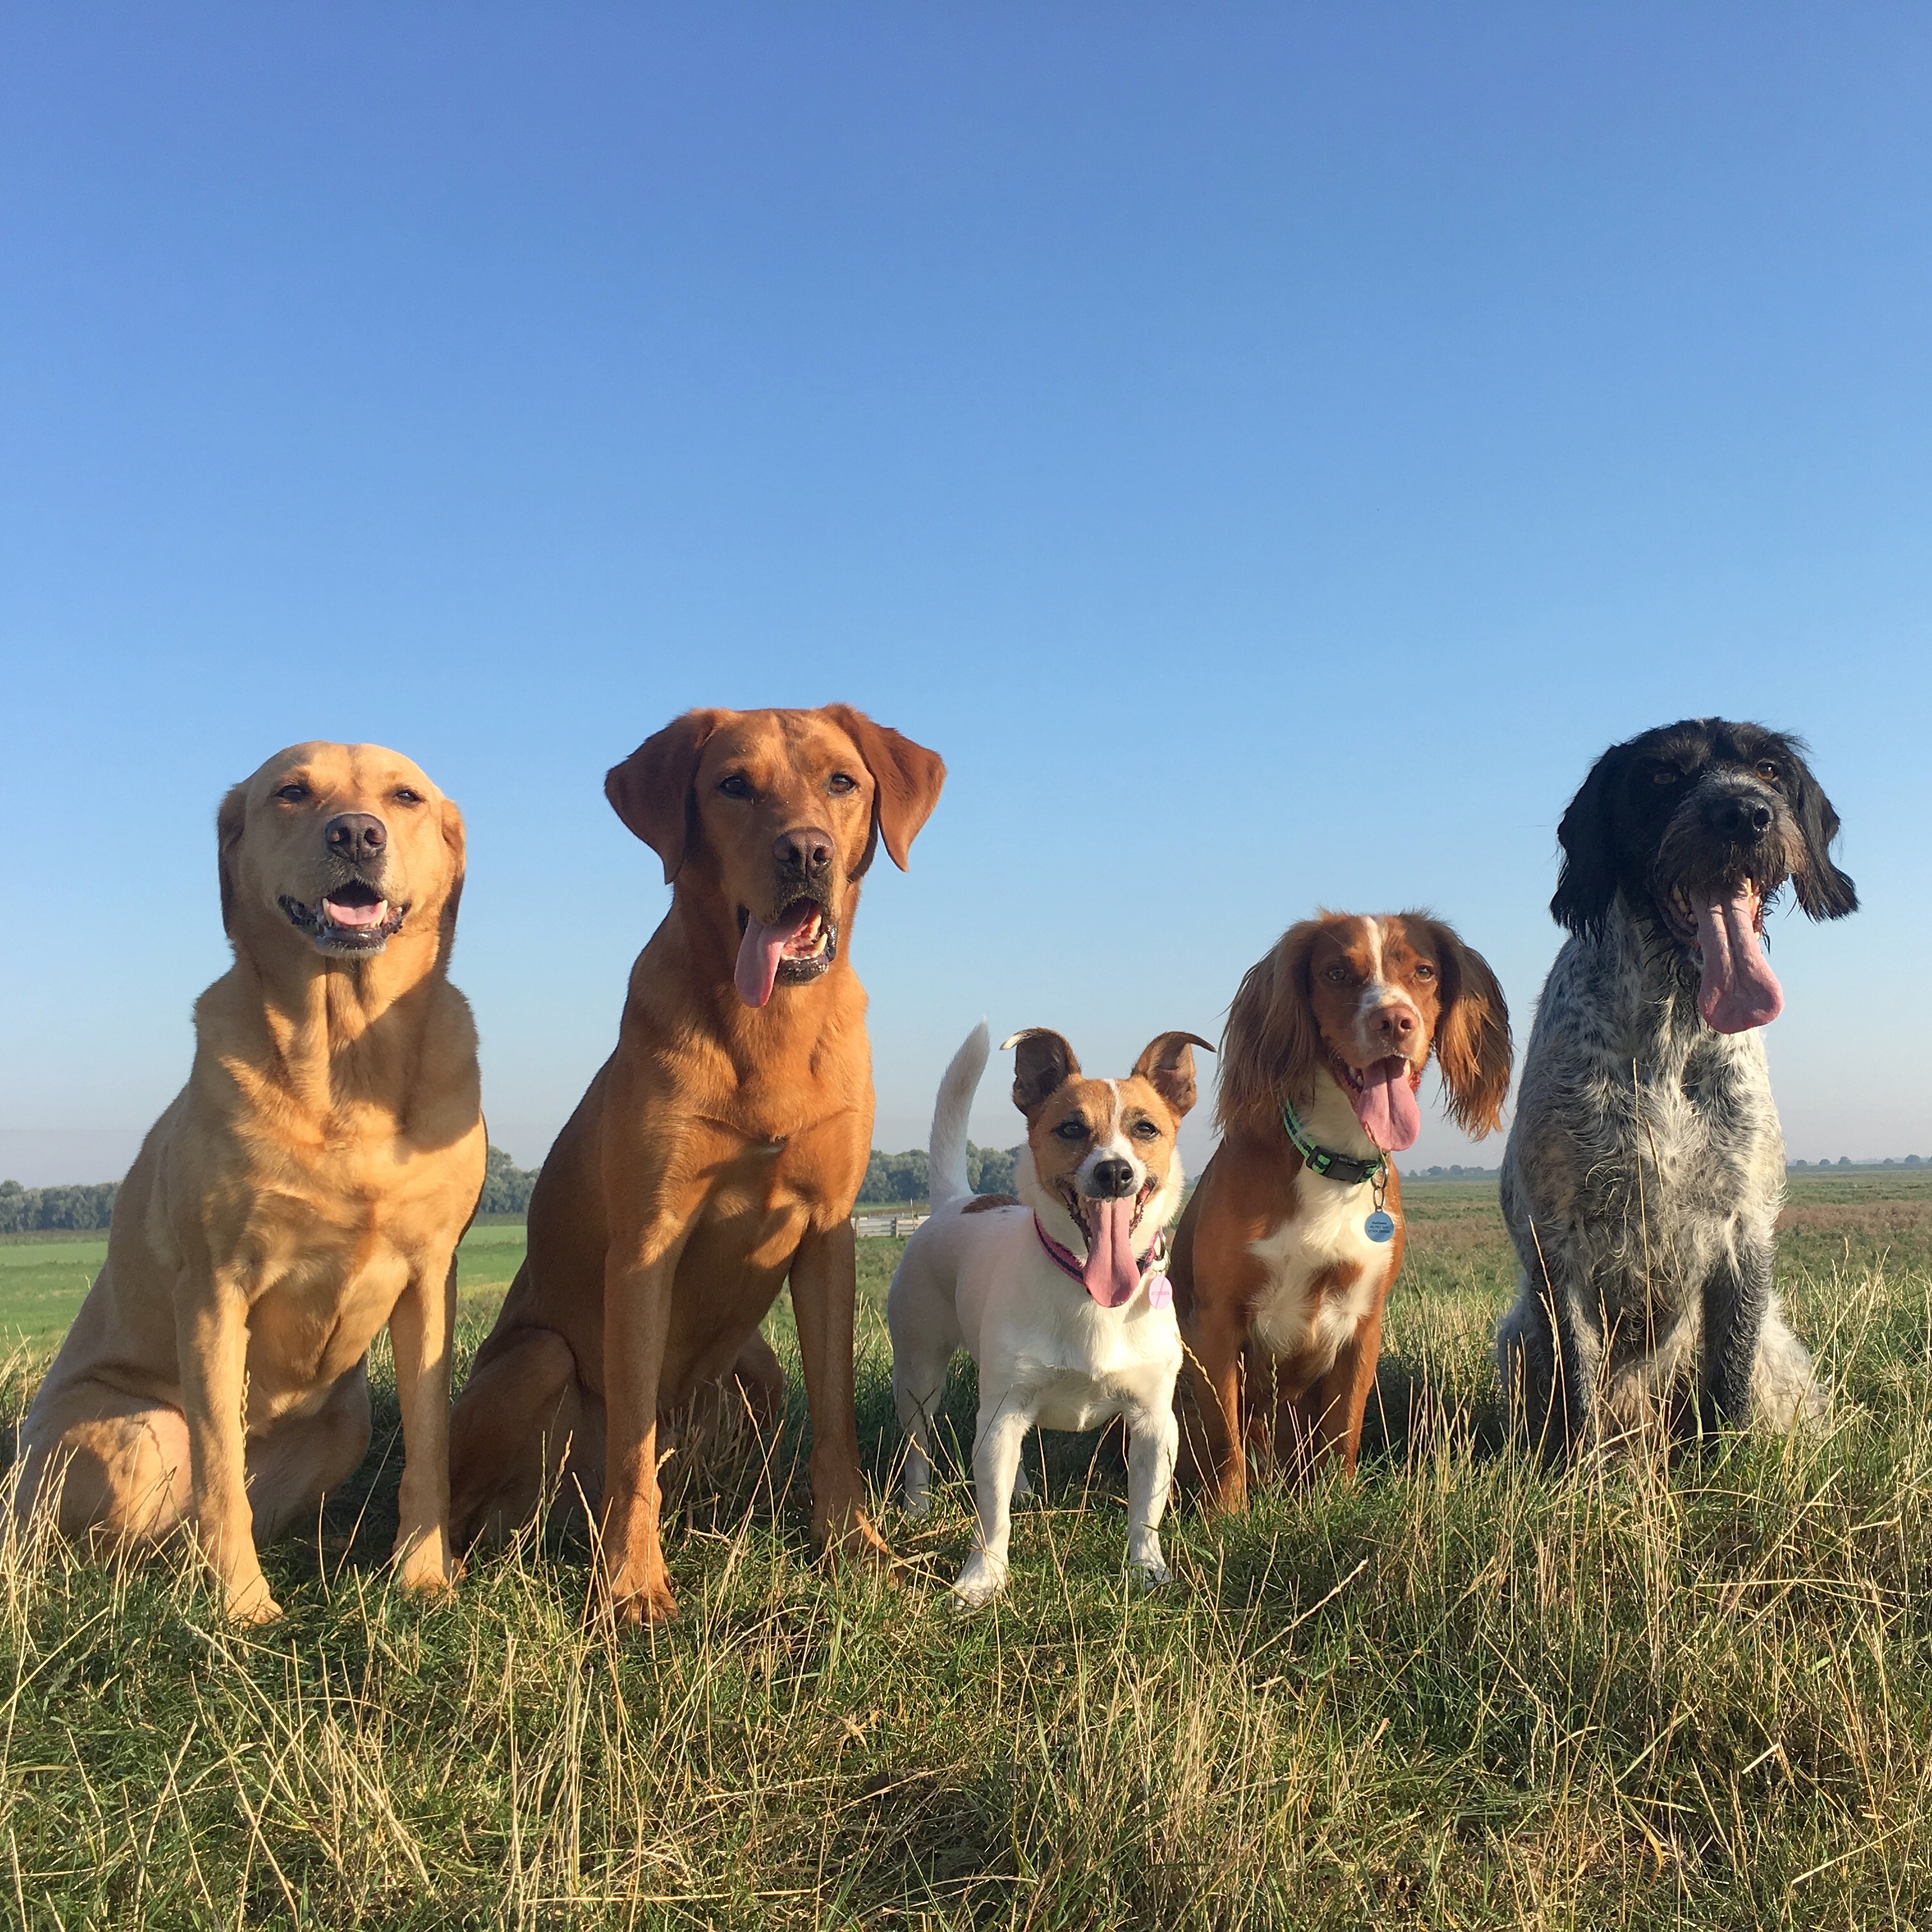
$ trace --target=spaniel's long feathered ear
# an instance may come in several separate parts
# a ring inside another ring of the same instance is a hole
[[[1029,1119],[1035,1111],[1070,1080],[1078,1077],[1081,1070],[1070,1043],[1060,1035],[1050,1030],[1035,1028],[1018,1031],[1002,1042],[1003,1048],[1015,1051],[1016,1063],[1012,1094],[1015,1104]]]
[[[1441,978],[1442,1006],[1435,1034],[1434,1050],[1444,1085],[1446,1111],[1472,1138],[1481,1139],[1498,1127],[1509,1088],[1513,1059],[1508,1013],[1500,985],[1486,962],[1444,922],[1423,916],[1406,914],[1406,923],[1425,931],[1436,952]]]
[[[1184,1031],[1168,1031],[1159,1035],[1145,1047],[1132,1068],[1132,1074],[1148,1082],[1178,1116],[1185,1116],[1196,1102],[1197,1088],[1192,1049],[1195,1046],[1213,1052],[1212,1044],[1201,1037]]]
[[[220,913],[224,931],[232,935],[238,890],[235,874],[236,851],[245,825],[247,781],[233,785],[224,796],[218,812],[218,866]]]
[[[874,782],[873,838],[854,876],[861,876],[870,864],[875,842],[881,838],[896,867],[907,870],[910,844],[936,806],[946,772],[940,756],[896,730],[880,725],[850,706],[832,704],[822,708],[852,738]]]
[[[1856,884],[1832,860],[1828,849],[1840,830],[1838,814],[1808,766],[1801,741],[1787,737],[1783,740],[1783,754],[1786,765],[1787,789],[1803,842],[1804,861],[1792,869],[1792,887],[1800,908],[1813,920],[1843,917],[1858,909]]]
[[[1612,812],[1613,794],[1624,768],[1628,747],[1621,745],[1612,747],[1600,758],[1570,802],[1558,826],[1558,838],[1564,854],[1550,910],[1558,923],[1580,935],[1600,929],[1613,903],[1618,886]]]
[[[1240,1127],[1264,1133],[1277,1125],[1283,1098],[1305,1106],[1312,1099],[1315,1076],[1326,1055],[1310,1000],[1310,956],[1322,926],[1319,920],[1302,922],[1287,931],[1271,951],[1245,974],[1231,1006],[1221,1044],[1216,1120],[1224,1134]]]
[[[694,710],[685,713],[650,737],[607,774],[604,788],[609,802],[628,829],[656,852],[663,862],[664,881],[672,883],[681,871],[692,838],[693,783],[703,746],[729,713],[718,710]]]

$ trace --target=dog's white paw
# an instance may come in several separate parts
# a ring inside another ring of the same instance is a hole
[[[1160,1561],[1136,1562],[1130,1565],[1131,1573],[1142,1592],[1148,1592],[1172,1585],[1174,1580],[1172,1571]]]
[[[910,1522],[923,1522],[931,1516],[933,1505],[930,1490],[914,1492],[908,1492],[902,1498],[902,1514]]]
[[[1006,1574],[987,1563],[982,1556],[976,1556],[968,1562],[950,1592],[958,1606],[964,1610],[980,1608],[1003,1592],[1006,1585]]]

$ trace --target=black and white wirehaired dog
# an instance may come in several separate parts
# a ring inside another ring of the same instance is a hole
[[[1810,918],[1839,918],[1856,909],[1855,886],[1828,856],[1840,822],[1793,739],[1750,724],[1704,718],[1652,730],[1606,752],[1568,806],[1558,828],[1564,859],[1551,911],[1570,934],[1544,983],[1501,1176],[1502,1204],[1522,1268],[1518,1297],[1498,1330],[1498,1361],[1516,1421],[1553,1457],[1576,1456],[1651,1422],[1697,1419],[1703,1427],[1742,1425],[1753,1413],[1780,1430],[1822,1414],[1825,1400],[1806,1350],[1781,1318],[1773,1292],[1774,1228],[1784,1185],[1785,1156],[1759,1029],[1779,1013],[1783,997],[1761,946],[1765,910],[1786,884]]]

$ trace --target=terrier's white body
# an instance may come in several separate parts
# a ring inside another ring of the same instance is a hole
[[[965,1604],[984,1604],[1006,1586],[1012,1500],[1030,1492],[1021,1462],[1024,1437],[1033,1426],[1083,1431],[1121,1416],[1129,1429],[1129,1561],[1148,1586],[1170,1582],[1157,1534],[1171,1484],[1178,1440],[1173,1398],[1183,1348],[1167,1284],[1144,1259],[1180,1207],[1184,1178],[1169,1128],[1151,1148],[1140,1078],[1120,1082],[1074,1079],[1092,1117],[1088,1152],[1061,1184],[1086,1196],[1096,1164],[1129,1163],[1135,1199],[1152,1184],[1128,1240],[1142,1278],[1122,1305],[1107,1307],[1048,1255],[1035,1221],[1078,1263],[1088,1254],[1085,1232],[1058,1190],[1042,1182],[1031,1144],[1020,1160],[1016,1182],[1023,1204],[994,1205],[968,1192],[966,1127],[970,1106],[988,1054],[989,1036],[982,1022],[956,1054],[939,1088],[930,1144],[932,1216],[908,1240],[887,1300],[897,1412],[909,1438],[903,1491],[906,1514],[917,1520],[929,1511],[932,1433],[955,1350],[966,1348],[978,1366],[980,1404],[974,1454],[979,1544],[952,1588]]]

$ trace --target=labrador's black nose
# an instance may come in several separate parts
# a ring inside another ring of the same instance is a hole
[[[1107,1158],[1096,1162],[1089,1175],[1090,1196],[1096,1198],[1120,1198],[1132,1192],[1135,1184],[1130,1163],[1120,1158]]]
[[[811,878],[824,874],[831,863],[834,848],[831,834],[819,827],[807,826],[782,832],[774,842],[774,854],[782,868],[802,872]]]
[[[365,860],[381,854],[387,844],[386,828],[381,819],[368,813],[347,813],[329,820],[324,828],[326,843],[332,853],[352,860]]]
[[[1709,809],[1709,821],[1714,830],[1729,841],[1744,844],[1755,842],[1770,827],[1773,814],[1770,805],[1762,799],[1746,794],[1730,794],[1714,801]]]

